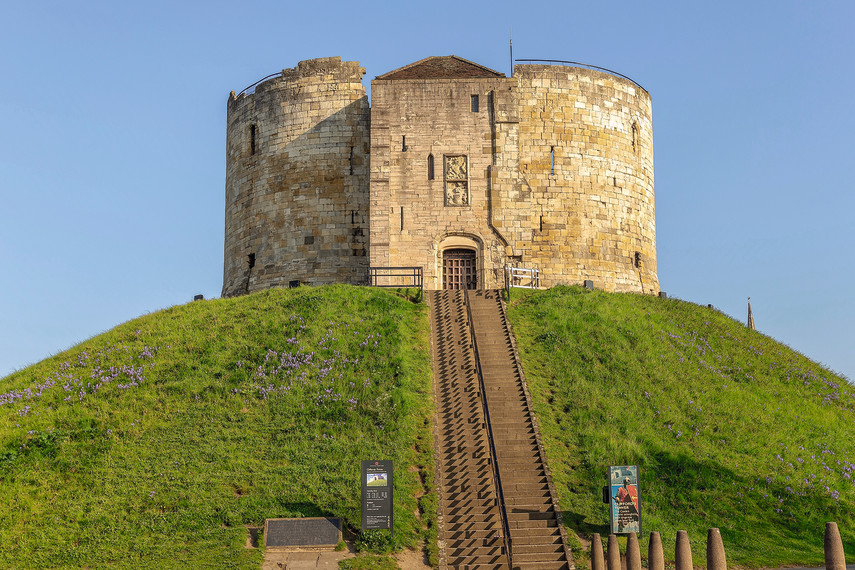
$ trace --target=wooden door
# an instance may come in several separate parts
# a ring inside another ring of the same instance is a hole
[[[472,250],[464,249],[451,249],[443,251],[443,289],[452,290],[473,289],[477,289],[476,252]]]

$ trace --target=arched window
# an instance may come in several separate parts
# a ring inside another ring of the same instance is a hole
[[[434,156],[430,153],[427,160],[428,176],[428,180],[434,180],[435,176],[434,171]]]

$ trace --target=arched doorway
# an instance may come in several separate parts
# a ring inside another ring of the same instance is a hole
[[[469,249],[456,248],[443,250],[443,262],[442,267],[443,289],[450,290],[477,289],[477,255],[475,250]]]

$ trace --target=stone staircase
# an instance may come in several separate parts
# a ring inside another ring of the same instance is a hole
[[[429,294],[432,354],[437,421],[437,479],[441,490],[438,515],[441,565],[453,568],[508,568],[501,516],[487,434],[476,365],[470,339],[470,329],[462,291],[436,291]]]
[[[436,291],[429,294],[436,400],[440,498],[439,518],[441,566],[457,568],[563,569],[572,566],[563,527],[554,505],[554,496],[513,340],[499,291]]]

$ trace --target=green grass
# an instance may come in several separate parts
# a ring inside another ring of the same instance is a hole
[[[695,563],[704,564],[707,528],[720,527],[729,563],[753,567],[795,564],[822,565],[824,523],[837,521],[849,556],[855,555],[855,399],[846,380],[763,335],[714,310],[679,301],[636,295],[622,295],[560,287],[548,291],[514,296],[509,310],[567,526],[581,535],[608,534],[608,512],[600,497],[609,465],[638,464],[640,468],[643,531],[660,531],[667,556],[672,556],[676,530],[687,530],[693,545]]]
[[[366,288],[336,286],[270,291],[238,298],[191,303],[136,319],[54,357],[2,379],[0,401],[0,568],[259,568],[263,552],[245,548],[248,526],[261,526],[265,517],[340,516],[351,529],[358,529],[360,516],[360,459],[395,460],[395,547],[420,547],[424,539],[435,545],[430,373],[426,307],[389,292]]]
[[[389,556],[373,555],[363,555],[352,558],[347,558],[339,562],[339,568],[346,570],[397,570],[399,567],[395,560]]]
[[[351,530],[359,529],[360,460],[394,459],[395,535],[371,531],[356,541],[368,554],[346,563],[350,567],[396,567],[390,551],[427,544],[428,555],[436,562],[436,495],[433,489],[432,410],[426,306],[398,294],[370,288],[336,286],[270,291],[238,298],[192,303],[139,318],[0,381],[0,568],[259,568],[263,552],[245,548],[248,526],[259,527],[267,517],[340,516]],[[824,522],[838,521],[848,555],[855,555],[855,404],[849,383],[800,355],[716,311],[677,301],[559,287],[546,292],[515,294],[510,311],[566,523],[576,534],[607,533],[608,514],[599,494],[610,464],[639,464],[644,532],[661,531],[668,556],[677,530],[689,530],[696,563],[703,564],[706,529],[720,527],[730,564],[746,566],[821,565]]]

